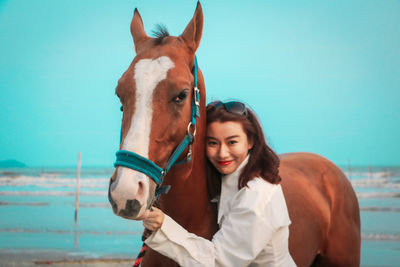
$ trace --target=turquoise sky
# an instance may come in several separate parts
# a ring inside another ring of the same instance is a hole
[[[240,99],[249,104],[260,117],[270,144],[278,152],[308,151],[321,154],[341,165],[400,165],[400,2],[387,0],[336,1],[219,1],[203,0],[202,4],[205,22],[202,42],[197,54],[200,66],[205,76],[208,100],[223,99]],[[172,35],[180,35],[194,13],[196,1],[122,1],[89,0],[81,1],[62,0],[4,1],[0,3],[0,84],[1,100],[0,123],[0,160],[17,159],[31,166],[74,165],[80,150],[84,165],[101,165],[112,166],[115,152],[118,148],[121,115],[119,102],[114,92],[117,81],[135,56],[129,28],[135,6],[139,9],[149,34],[157,23],[165,24]]]

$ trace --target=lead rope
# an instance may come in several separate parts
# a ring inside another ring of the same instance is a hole
[[[153,232],[145,228],[141,238],[143,242],[141,249],[133,265],[133,267],[139,267],[144,257],[148,247],[144,242],[152,233]],[[158,208],[160,208],[159,202],[157,201],[155,201],[152,206],[154,206]]]
[[[142,246],[142,247],[139,253],[133,266],[134,267],[139,267],[141,262],[142,261],[144,256],[147,249],[147,246],[144,242]]]

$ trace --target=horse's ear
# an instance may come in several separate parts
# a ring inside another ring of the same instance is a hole
[[[134,13],[134,14],[130,27],[131,32],[134,42],[136,54],[140,50],[140,46],[142,45],[144,41],[148,40],[151,37],[148,37],[145,31],[143,22],[141,17],[136,7]]]
[[[198,1],[196,9],[193,17],[185,29],[181,36],[185,41],[194,54],[199,46],[202,35],[203,25],[203,13],[201,5],[199,1]]]

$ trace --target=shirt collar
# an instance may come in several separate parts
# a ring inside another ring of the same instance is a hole
[[[230,204],[232,200],[238,191],[238,184],[239,178],[242,172],[248,161],[249,155],[247,155],[247,156],[239,166],[233,173],[227,175],[223,175],[221,178],[221,193],[219,201],[218,218],[218,222],[221,226],[221,222],[222,217],[230,211]]]

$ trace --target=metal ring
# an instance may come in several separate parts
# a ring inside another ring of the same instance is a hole
[[[192,135],[194,137],[196,134],[196,125],[195,125],[191,122],[189,122],[187,129],[187,133],[188,135]],[[194,126],[194,130],[193,133],[190,132],[191,126]]]

